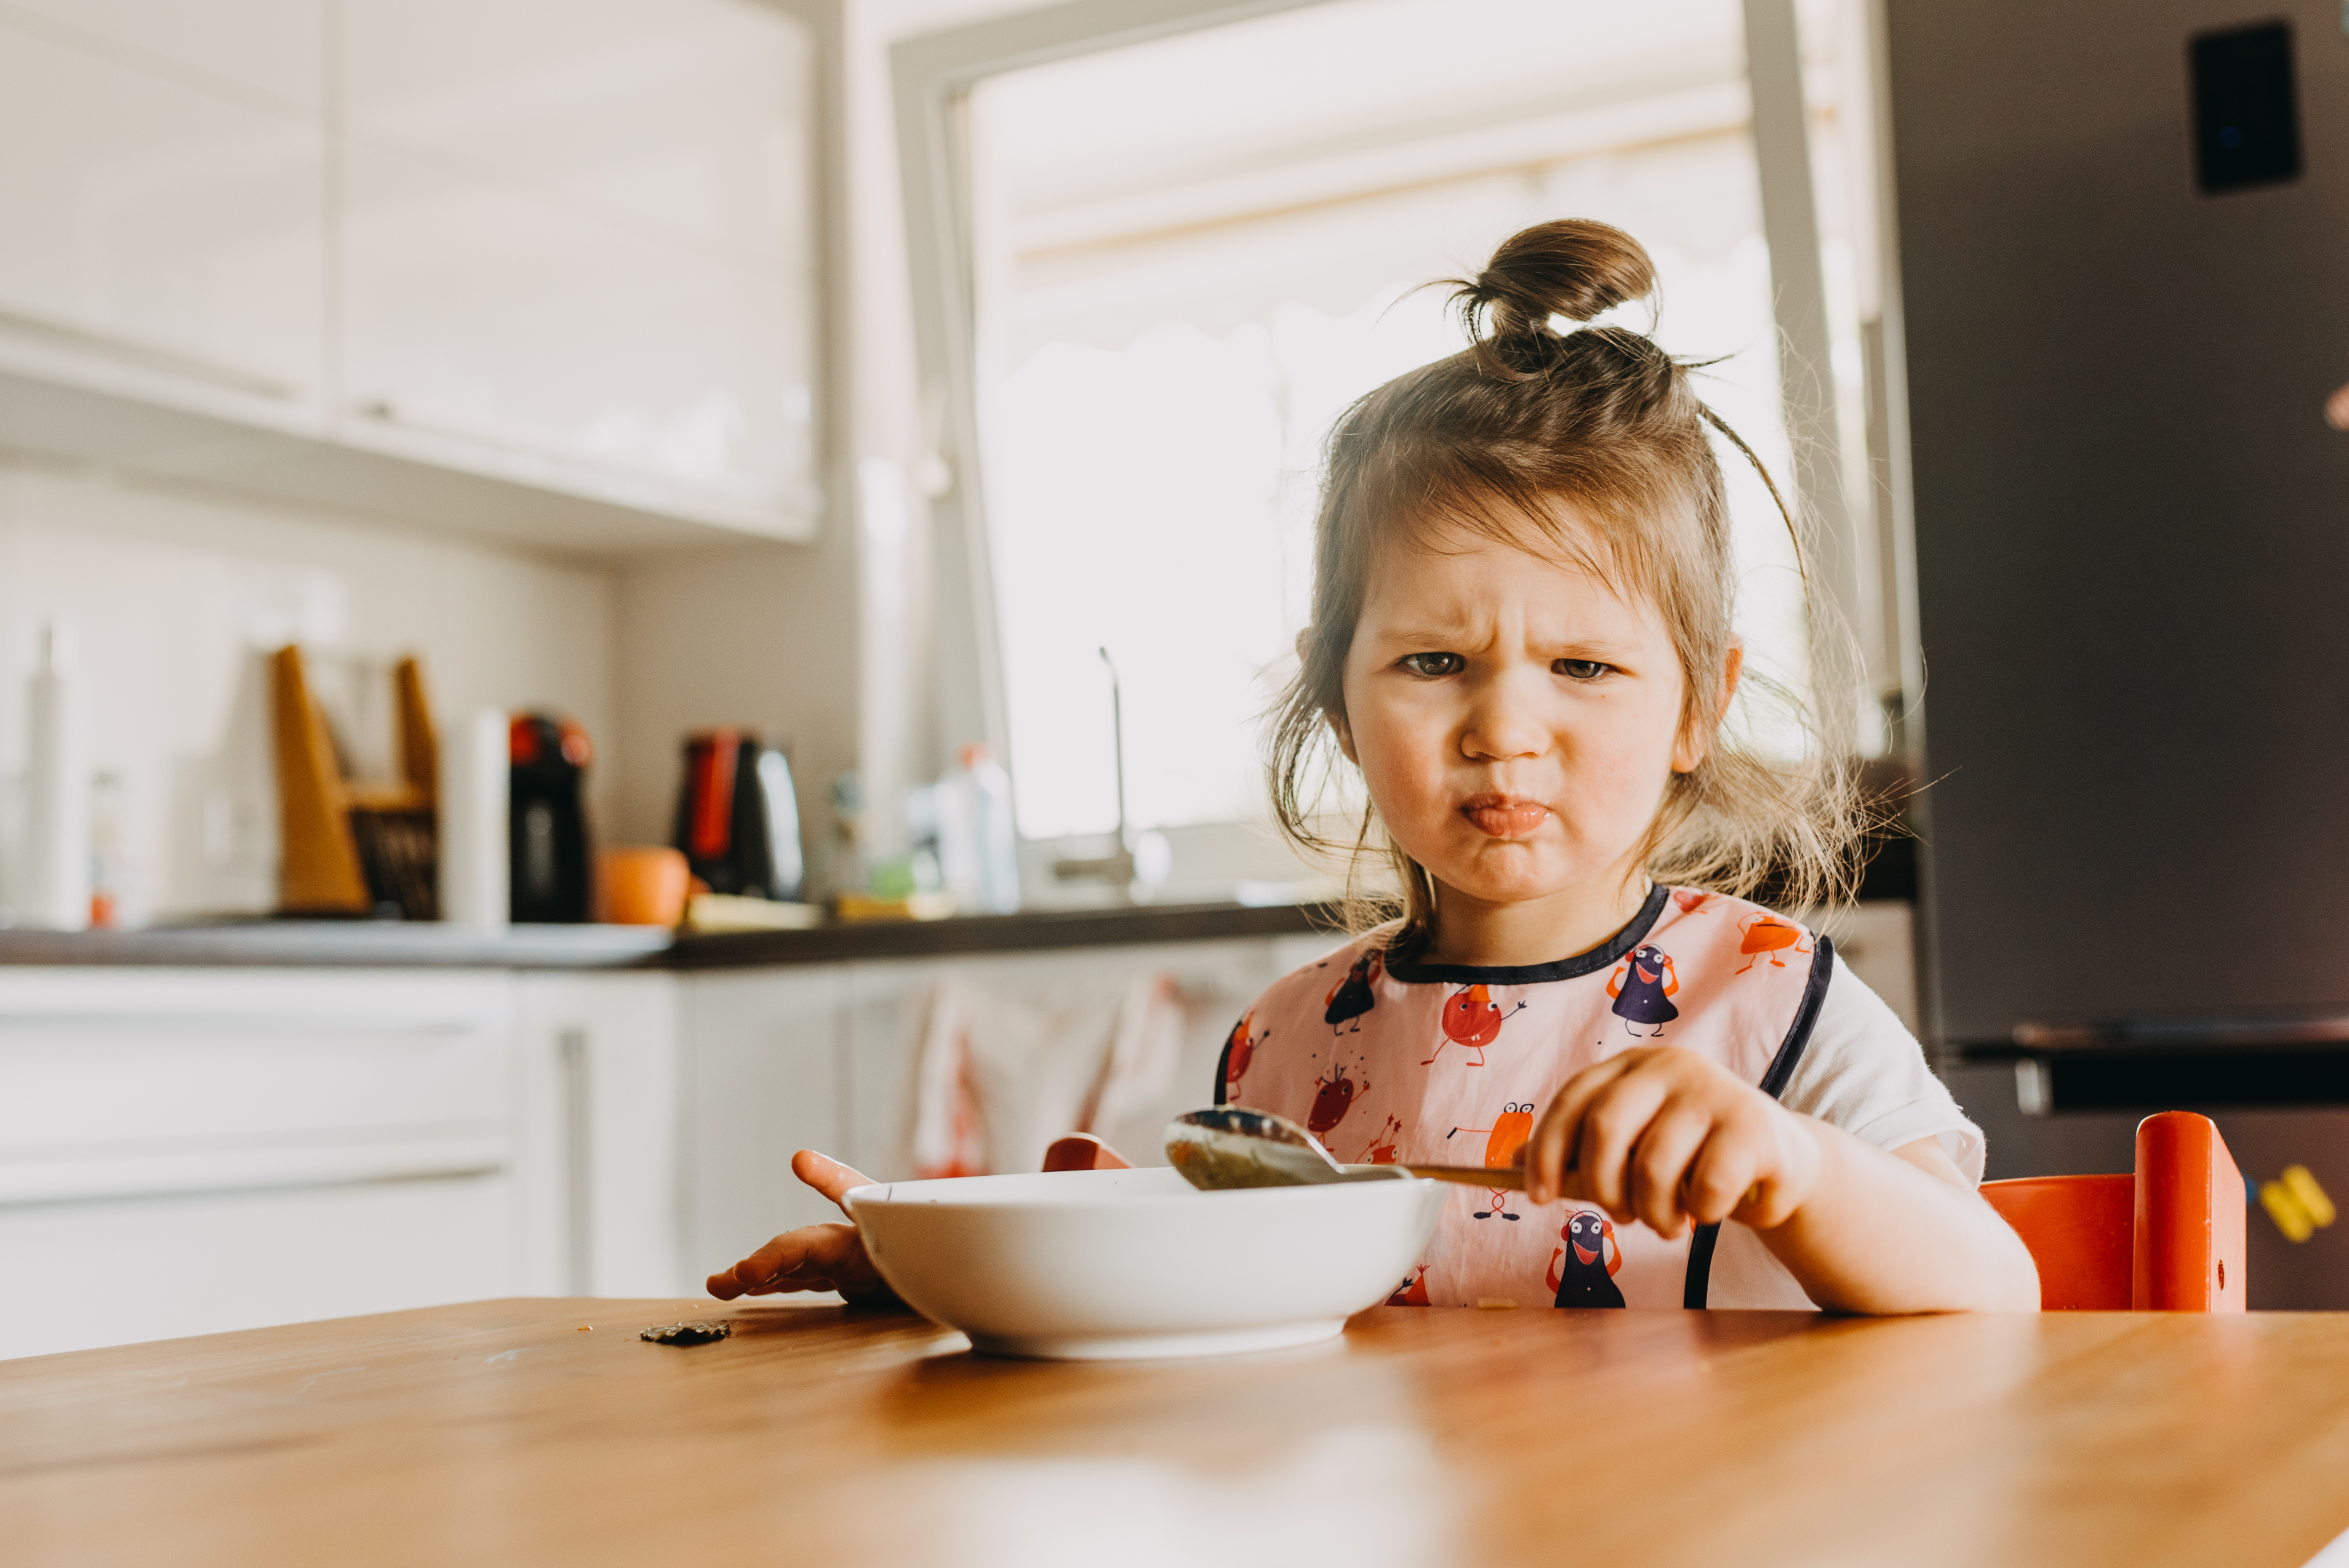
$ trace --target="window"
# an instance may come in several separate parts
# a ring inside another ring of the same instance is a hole
[[[1102,832],[1117,820],[1106,649],[1122,680],[1128,820],[1136,828],[1250,822],[1263,818],[1258,721],[1288,673],[1308,608],[1318,452],[1347,404],[1388,378],[1463,346],[1433,279],[1467,275],[1516,229],[1555,216],[1595,216],[1633,232],[1658,260],[1665,345],[1710,366],[1705,396],[1787,482],[1789,454],[1741,5],[1735,1],[1328,0],[1294,10],[981,76],[969,86],[963,116],[971,399],[1006,736],[1023,838]],[[1725,453],[1744,573],[1739,622],[1760,665],[1800,681],[1806,637],[1791,544],[1758,479]]]

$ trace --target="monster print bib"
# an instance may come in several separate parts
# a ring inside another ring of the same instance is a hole
[[[1219,1068],[1217,1101],[1274,1111],[1307,1126],[1343,1162],[1512,1166],[1542,1110],[1573,1074],[1640,1044],[1694,1050],[1775,1097],[1784,1088],[1806,1044],[1833,967],[1831,943],[1756,904],[1723,895],[1656,887],[1631,922],[1601,947],[1555,965],[1489,969],[1389,960],[1372,943],[1360,940],[1276,982],[1233,1030]],[[1728,1223],[1668,1240],[1640,1224],[1618,1226],[1595,1206],[1570,1201],[1535,1208],[1508,1188],[1456,1187],[1425,1255],[1394,1292],[1391,1305],[1620,1306],[1810,1306],[1799,1286],[1749,1230]]]

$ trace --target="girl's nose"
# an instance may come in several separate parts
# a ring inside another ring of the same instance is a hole
[[[1495,761],[1540,757],[1550,748],[1548,727],[1541,723],[1533,694],[1523,689],[1526,683],[1506,672],[1475,686],[1467,721],[1461,738],[1462,753],[1471,760]]]

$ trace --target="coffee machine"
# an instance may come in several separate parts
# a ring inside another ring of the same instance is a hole
[[[573,719],[545,714],[520,713],[511,722],[509,828],[511,920],[517,923],[582,923],[592,918],[591,844],[583,796],[585,771],[592,759],[592,748],[585,731]]]

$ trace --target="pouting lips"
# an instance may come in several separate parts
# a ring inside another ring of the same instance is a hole
[[[1501,839],[1526,838],[1538,830],[1550,818],[1550,809],[1537,801],[1490,793],[1472,797],[1459,807],[1460,813],[1487,836]]]

